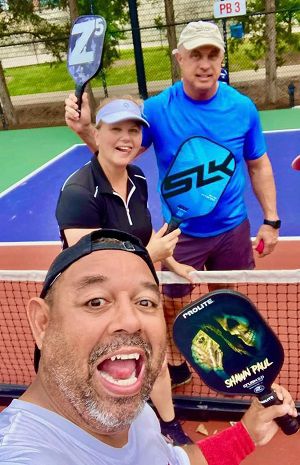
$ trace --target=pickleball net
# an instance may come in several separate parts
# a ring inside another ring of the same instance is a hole
[[[300,361],[299,357],[300,335],[300,270],[289,270],[267,271],[256,270],[252,271],[198,272],[194,274],[195,283],[190,294],[181,299],[167,302],[169,315],[173,305],[174,317],[179,308],[207,293],[209,283],[221,285],[222,288],[232,287],[236,290],[248,296],[261,312],[280,339],[285,351],[285,359],[283,367],[277,381],[288,388],[296,402],[300,406]],[[31,297],[39,295],[45,275],[45,271],[0,271],[0,402],[7,398],[7,392],[12,397],[17,397],[34,378],[33,362],[34,343],[26,316],[26,304]],[[231,398],[216,393],[203,384],[197,375],[193,372],[192,381],[187,384],[176,388],[173,392],[175,401],[184,409],[209,409],[211,404],[213,409],[224,409],[224,406],[233,402]],[[170,272],[158,272],[161,284],[184,285],[184,280]],[[217,403],[210,403],[215,398]]]

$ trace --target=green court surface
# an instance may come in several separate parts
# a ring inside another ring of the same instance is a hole
[[[82,142],[73,132],[63,125],[62,127],[46,128],[40,128],[17,130],[0,131],[0,192],[9,187],[73,145]],[[260,114],[263,128],[265,131],[285,129],[300,129],[300,109],[284,109],[280,110],[261,111]]]
[[[0,131],[0,192],[7,188],[41,166],[73,145],[82,142],[68,127],[48,127],[46,128],[41,128]]]
[[[291,129],[300,129],[300,107],[296,107],[291,109],[272,110],[266,111],[260,111],[260,116],[262,124],[264,131],[278,130]]]

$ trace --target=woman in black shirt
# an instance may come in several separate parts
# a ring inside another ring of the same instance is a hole
[[[150,126],[143,116],[141,103],[128,96],[122,98],[104,100],[97,113],[94,136],[97,144],[98,150],[90,162],[70,176],[62,187],[56,210],[56,215],[64,247],[74,244],[84,235],[95,229],[104,228],[113,228],[122,230],[138,236],[148,250],[153,262],[162,260],[173,271],[189,279],[188,274],[194,268],[178,263],[173,259],[172,254],[180,233],[179,228],[164,237],[167,227],[167,223],[157,232],[153,231],[150,213],[147,206],[148,194],[146,179],[142,171],[139,167],[130,164],[140,152],[142,137],[142,126]],[[169,374],[166,365],[154,386],[151,398],[160,416],[163,432],[172,438],[175,443],[182,445],[191,442],[175,418]],[[70,96],[67,110],[67,117],[77,118],[77,111],[76,96]],[[84,94],[82,108],[84,112],[87,97]]]

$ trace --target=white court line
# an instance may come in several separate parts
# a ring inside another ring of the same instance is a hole
[[[81,146],[85,146],[85,144],[74,144],[73,146],[67,149],[35,170],[5,190],[0,193],[0,199],[22,184],[26,181],[42,171],[43,170],[58,160],[65,155],[70,152],[75,148]]]
[[[0,242],[0,247],[3,246],[38,246],[45,245],[43,246],[54,245],[61,245],[60,241],[30,241],[26,242]],[[300,236],[281,236],[283,237],[279,237],[279,241],[285,242],[294,241],[300,241]],[[251,239],[253,240],[256,238],[252,237]]]
[[[61,242],[59,241],[30,241],[26,242],[0,242],[0,247],[3,246],[7,247],[11,246],[15,247],[16,246],[44,246],[61,245]]]
[[[263,132],[264,134],[269,133],[280,133],[284,132],[282,133],[289,132],[299,132],[300,130],[299,128],[294,128],[296,129],[287,129],[277,130],[279,129],[273,130],[264,130]]]

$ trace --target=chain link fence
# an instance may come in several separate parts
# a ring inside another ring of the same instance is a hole
[[[142,47],[142,59],[145,71],[144,97],[160,92],[175,80],[180,78],[176,70],[175,59],[170,52],[170,36],[174,32],[177,38],[183,28],[189,21],[208,20],[215,21],[223,34],[226,45],[225,63],[229,72],[230,84],[253,99],[259,109],[276,108],[285,108],[300,104],[300,6],[287,10],[277,10],[275,13],[277,37],[276,100],[272,103],[266,101],[266,46],[266,13],[248,12],[246,16],[239,16],[217,20],[213,18],[213,0],[177,0],[173,2],[169,0],[140,0],[137,7],[139,26],[134,26],[140,34]],[[45,120],[38,121],[36,125],[49,125],[60,124],[63,120],[63,100],[74,87],[73,81],[68,74],[65,61],[59,64],[40,39],[24,32],[17,34],[0,36],[0,59],[5,76],[5,80],[14,108],[20,112],[22,120],[22,110],[27,111],[30,104],[32,116],[39,104],[49,108],[53,107],[53,112],[45,110]],[[123,29],[125,38],[119,42],[117,49],[119,57],[92,82],[93,90],[96,100],[106,95],[141,94],[140,82],[136,72],[135,47],[133,43],[132,26],[129,21],[128,26]],[[40,14],[51,22],[62,23],[69,21],[69,11],[55,10],[44,10],[40,7]]]

